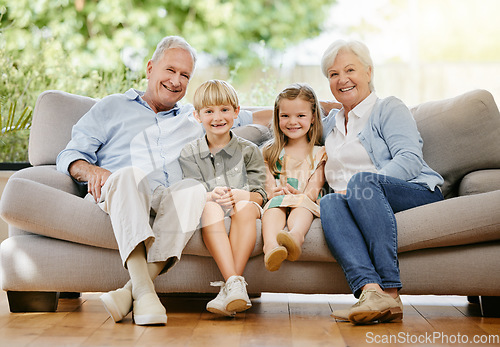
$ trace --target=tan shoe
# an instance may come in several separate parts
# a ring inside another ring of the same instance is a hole
[[[286,231],[280,231],[277,236],[277,243],[285,247],[288,253],[288,255],[286,259],[290,261],[296,261],[300,256],[302,252],[301,248],[300,246],[296,244],[295,240],[291,237],[290,233]]]
[[[279,270],[280,267],[282,263],[287,257],[288,253],[286,248],[282,246],[277,246],[265,255],[264,262],[265,260],[265,265],[266,269],[272,272],[275,271]]]
[[[389,310],[385,315],[379,318],[379,322],[383,323],[385,322],[389,322],[402,320],[403,316],[403,305],[401,301],[399,294],[395,300],[398,305],[400,308],[400,312],[396,310],[397,311],[392,310],[394,311]]]
[[[384,319],[384,322],[400,318],[402,318],[402,304],[399,299],[399,302],[388,294],[379,292],[373,289],[369,289],[363,291],[358,302],[351,307],[348,319],[354,324],[369,324]]]
[[[349,321],[349,317],[350,309],[346,309],[344,310],[336,310],[332,312],[331,317],[335,318],[338,321]]]

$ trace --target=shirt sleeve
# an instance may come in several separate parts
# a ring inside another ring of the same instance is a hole
[[[257,192],[262,196],[263,200],[263,206],[267,201],[267,195],[265,189],[266,173],[264,160],[262,154],[260,150],[257,146],[251,145],[249,149],[247,157],[245,160],[246,169],[249,188],[250,192]]]
[[[246,125],[254,123],[253,122],[253,114],[251,111],[247,110],[240,110],[240,111],[236,120],[234,121],[233,128],[242,126]]]
[[[379,124],[382,136],[386,143],[388,149],[392,158],[379,171],[378,173],[408,181],[415,178],[420,174],[424,164],[422,150],[423,142],[411,113],[407,107],[401,102],[396,103],[394,102],[388,110],[381,115]]]
[[[97,153],[99,149],[105,142],[104,126],[101,124],[99,115],[101,114],[101,109],[99,101],[73,126],[72,130],[71,139],[64,150],[59,153],[56,160],[57,170],[69,175],[69,171],[68,171],[70,164],[77,160],[84,160],[95,165],[97,162]]]
[[[323,143],[325,142],[326,138],[329,134],[334,128],[336,123],[335,118],[335,117],[340,110],[338,109],[332,109],[327,116],[322,118],[323,132]]]

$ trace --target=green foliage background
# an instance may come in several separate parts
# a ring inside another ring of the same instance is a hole
[[[319,34],[329,8],[334,1],[324,0],[240,0],[19,0],[8,0],[0,3],[0,114],[7,121],[10,116],[15,124],[24,111],[33,109],[38,95],[44,90],[53,89],[99,98],[111,93],[121,92],[133,86],[140,89],[145,87],[143,71],[146,63],[161,38],[167,35],[179,35],[185,37],[198,51],[210,54],[218,64],[224,64],[242,76],[246,76],[261,63],[255,48],[264,46],[268,50],[282,50],[292,44]],[[28,130],[10,129],[3,128],[0,140],[0,162],[13,161],[26,161]],[[14,115],[10,111],[14,104],[17,110]]]

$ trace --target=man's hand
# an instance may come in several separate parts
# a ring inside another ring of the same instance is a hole
[[[94,198],[97,203],[101,199],[101,189],[104,185],[111,174],[111,172],[98,166],[94,166],[93,170],[91,170],[90,176],[87,182],[88,184],[88,191]]]
[[[83,160],[78,160],[69,165],[69,172],[71,176],[80,182],[87,182],[88,186],[88,193],[92,195],[97,203],[101,197],[101,189],[111,174],[109,170],[91,164]]]

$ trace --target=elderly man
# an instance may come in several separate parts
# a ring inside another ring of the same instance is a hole
[[[195,66],[196,52],[182,37],[170,36],[163,38],[146,67],[148,83],[145,93],[130,89],[126,93],[107,96],[98,102],[73,128],[71,140],[57,158],[57,169],[68,174],[77,181],[88,184],[88,193],[86,198],[98,204],[103,211],[109,214],[123,264],[130,274],[130,280],[124,287],[102,295],[101,299],[106,309],[115,322],[120,322],[132,309],[135,325],[167,324],[166,311],[154,290],[153,279],[170,268],[180,259],[183,249],[197,227],[204,206],[206,191],[202,185],[192,180],[182,180],[182,173],[178,161],[181,150],[186,143],[203,135],[202,127],[194,118],[192,105],[179,105],[178,101],[184,96]],[[239,126],[252,123],[252,112],[241,112],[234,125]],[[154,222],[150,225],[150,216],[154,216]]]

